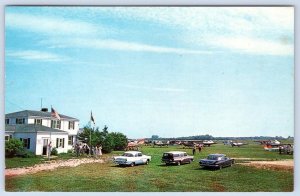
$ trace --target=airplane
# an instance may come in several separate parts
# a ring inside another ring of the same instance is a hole
[[[183,148],[187,147],[188,148],[193,148],[195,145],[195,143],[191,141],[184,141],[186,142],[181,142],[181,143],[183,146]]]
[[[280,141],[276,140],[257,140],[254,142],[258,142],[262,145],[279,145],[280,143]]]
[[[153,147],[156,146],[163,147],[164,146],[168,147],[169,145],[169,141],[164,142],[160,141],[154,141],[153,143]]]
[[[238,142],[231,142],[231,146],[233,147],[237,146],[238,147],[245,145],[248,145],[246,143]]]
[[[205,140],[201,143],[205,146],[210,147],[212,145],[217,143],[211,140]]]
[[[139,150],[139,144],[136,142],[128,142],[128,144],[126,148],[126,150]]]

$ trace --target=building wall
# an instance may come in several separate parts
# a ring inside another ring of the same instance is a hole
[[[29,149],[25,148],[28,150],[34,153],[36,153],[36,133],[34,132],[29,132],[31,133],[25,132],[27,133],[15,133],[13,134],[13,138],[21,139],[19,138],[25,139],[30,138],[30,147]]]
[[[56,148],[59,154],[60,153],[67,153],[68,149],[68,145],[67,144],[68,140],[68,136],[67,133],[52,133],[50,134],[46,132],[47,133],[38,133],[37,136],[37,143],[36,154],[38,155],[42,155],[43,149],[43,141],[44,139],[48,139],[49,143],[51,140],[51,144],[52,148]],[[64,139],[64,147],[56,147],[57,138],[62,139]]]

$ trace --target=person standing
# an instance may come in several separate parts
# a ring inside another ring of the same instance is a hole
[[[79,157],[80,149],[80,147],[78,143],[77,142],[75,146],[76,156]]]
[[[198,147],[199,153],[200,153],[202,149],[202,147],[200,143]]]
[[[103,155],[102,154],[102,145],[100,145],[99,148],[99,156]]]
[[[193,152],[192,150],[194,156],[196,149],[195,145],[193,148]]]

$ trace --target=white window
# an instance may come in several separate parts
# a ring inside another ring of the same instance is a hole
[[[68,139],[68,145],[73,145],[73,140],[74,136],[69,136]]]
[[[63,149],[64,147],[64,138],[57,138],[56,141],[56,148],[62,147]]]
[[[5,119],[5,124],[9,124],[9,119]]]
[[[16,118],[16,124],[25,124],[25,118]]]
[[[73,129],[74,131],[74,126],[75,122],[73,121],[69,121],[69,129]]]
[[[9,136],[5,136],[5,141],[9,141],[10,137]]]
[[[42,125],[42,119],[34,119],[34,124],[38,124]]]
[[[51,128],[58,129],[62,128],[61,127],[61,123],[60,120],[51,120]]]

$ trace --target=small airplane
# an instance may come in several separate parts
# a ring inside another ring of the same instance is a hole
[[[205,146],[210,147],[212,145],[217,143],[211,140],[205,140],[201,143]]]
[[[238,147],[245,145],[248,145],[246,143],[238,142],[231,142],[231,146],[233,147],[237,146]]]
[[[279,145],[280,143],[280,141],[276,140],[257,140],[254,142],[258,142],[262,145]]]
[[[180,143],[183,145],[183,148],[187,147],[188,148],[193,148],[195,145],[195,143],[191,141],[188,141]]]
[[[163,147],[164,146],[168,147],[169,145],[169,141],[164,142],[160,141],[154,141],[153,143],[153,147],[156,146]]]
[[[133,141],[129,142],[128,143],[128,144],[126,148],[126,150],[139,150],[139,144],[136,142],[131,142]]]

